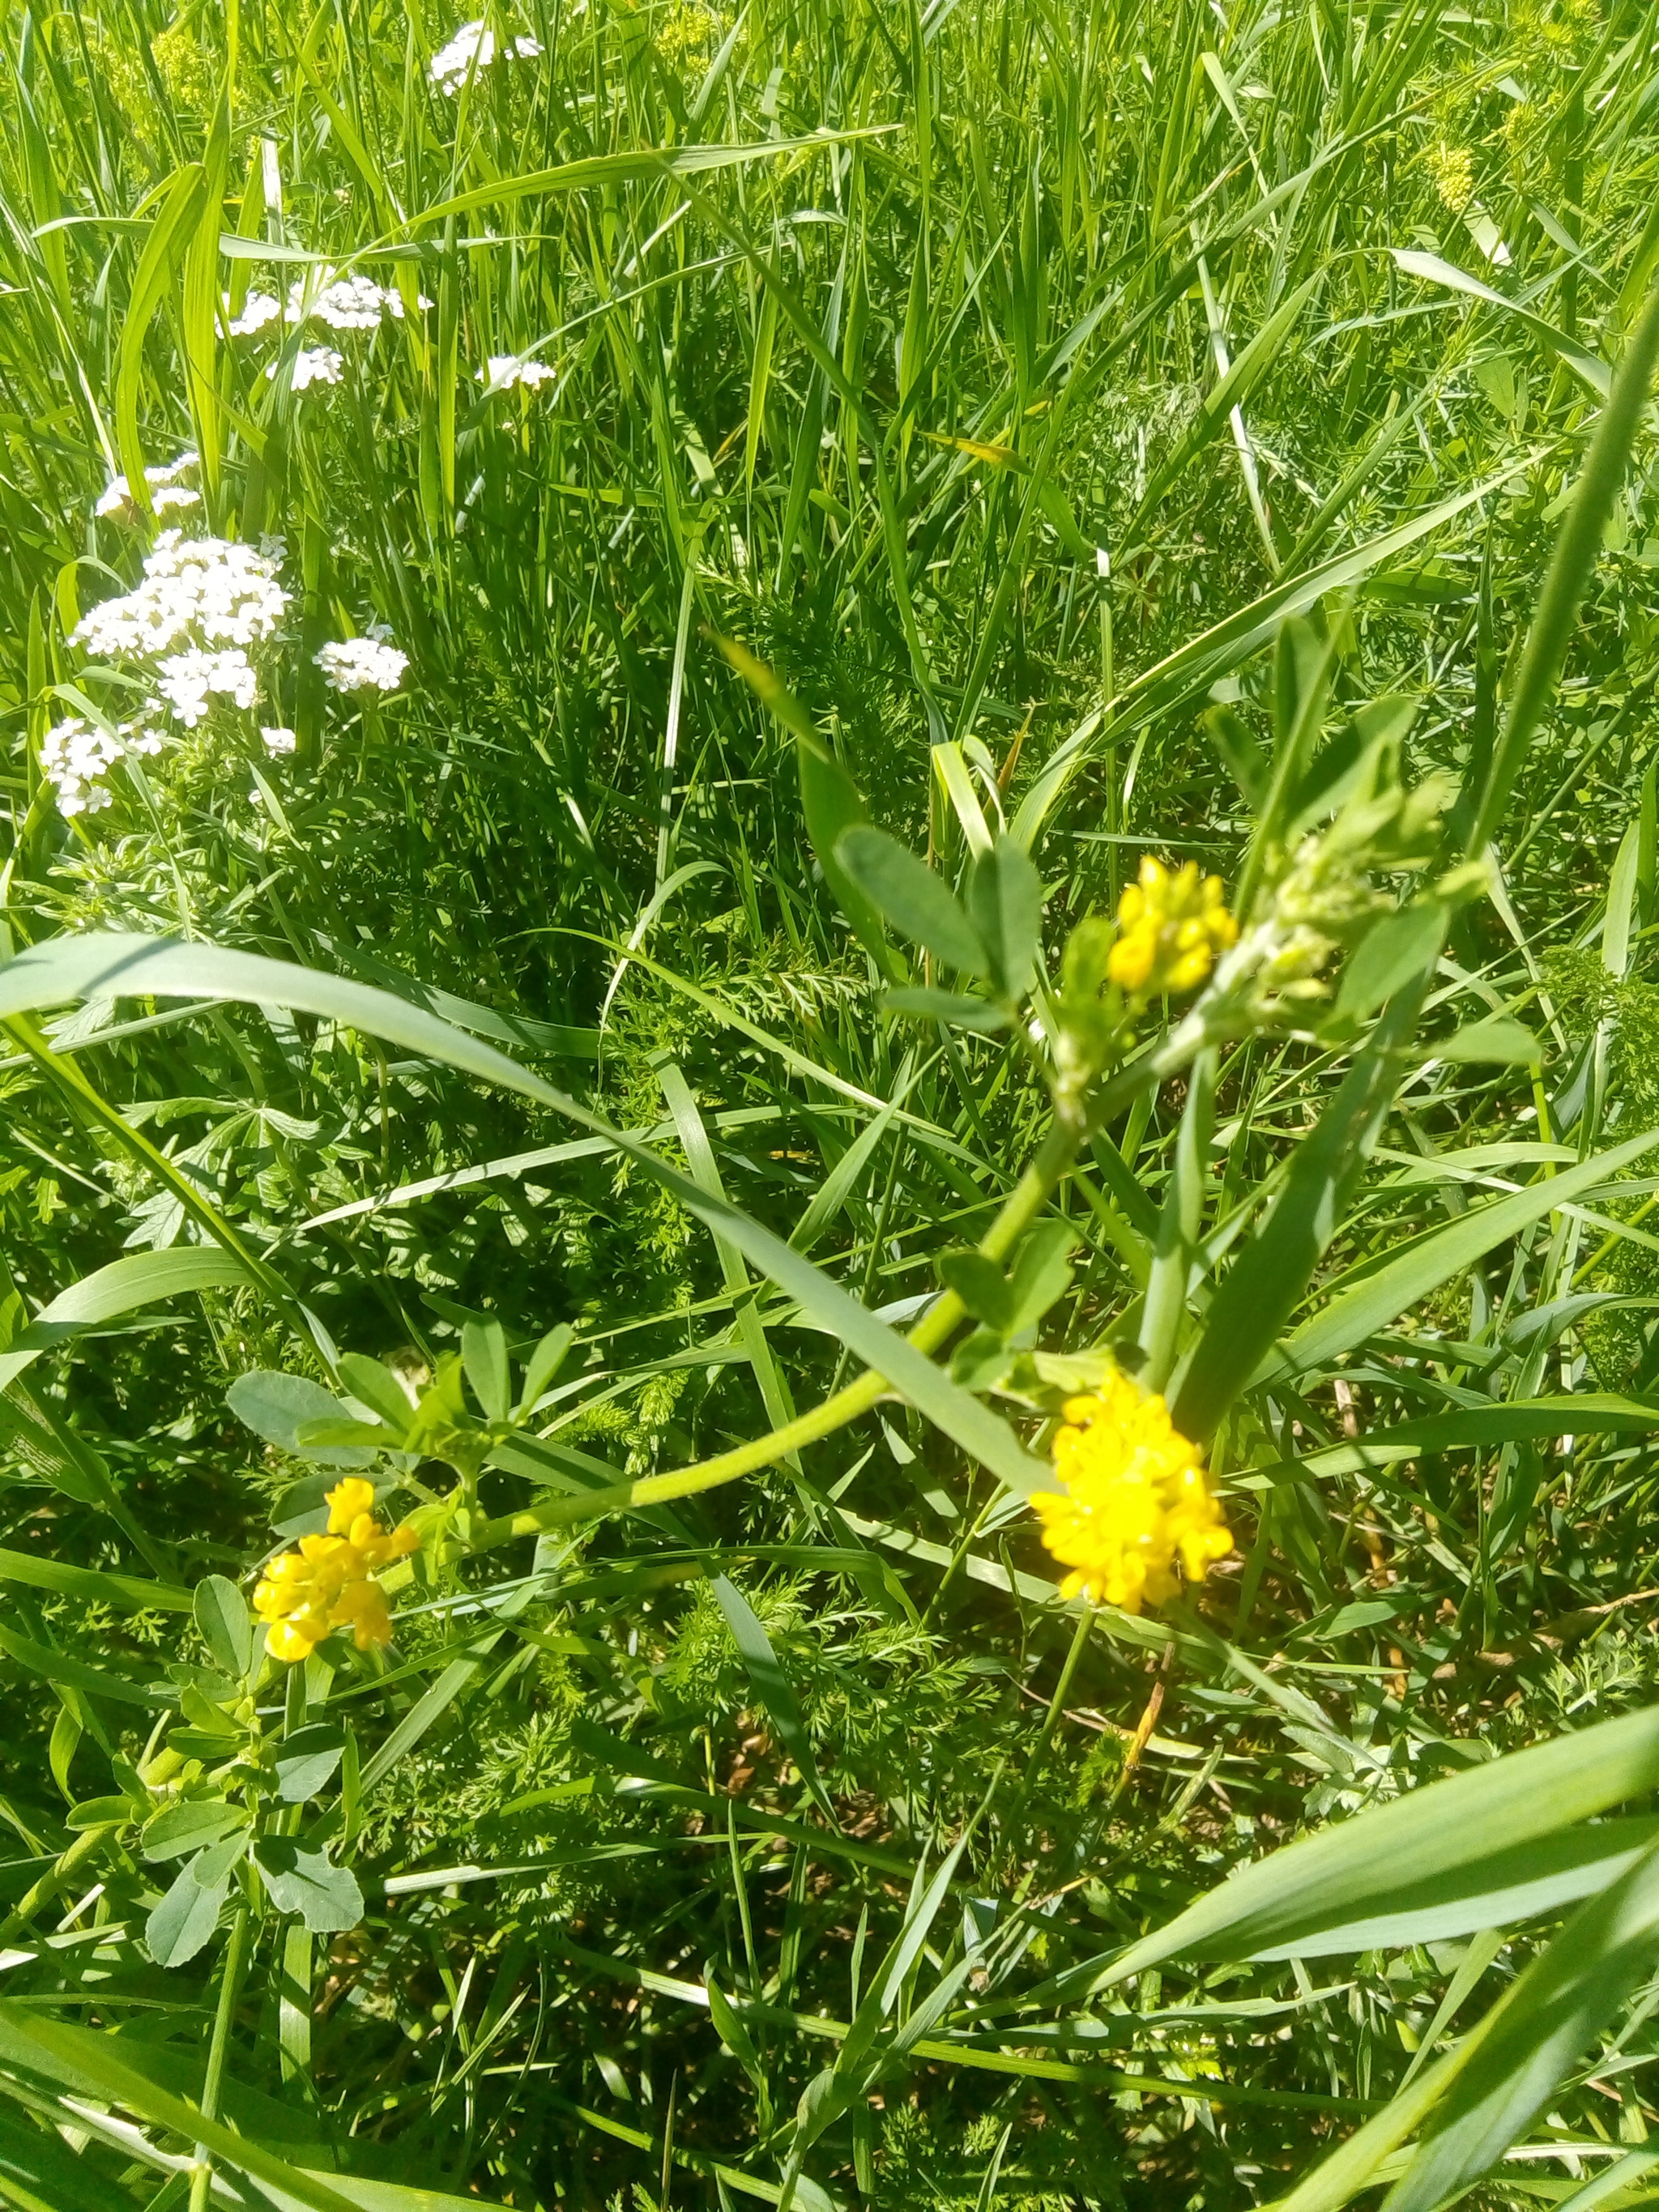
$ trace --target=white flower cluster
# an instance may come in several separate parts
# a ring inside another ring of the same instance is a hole
[[[169,465],[147,468],[144,472],[153,511],[158,514],[199,505],[200,493],[182,485],[179,479],[194,472],[199,465],[199,454],[187,450]],[[116,474],[95,505],[94,514],[100,518],[117,514],[126,520],[136,519],[137,509],[126,474]]]
[[[87,614],[74,633],[74,641],[100,655],[154,658],[185,643],[246,647],[272,635],[288,605],[288,596],[276,580],[276,564],[242,544],[210,538],[186,539],[176,529],[161,532],[144,563],[144,579],[132,592],[102,603]]]
[[[385,313],[400,321],[405,313],[402,296],[394,288],[382,288],[368,276],[352,276],[327,282],[307,307],[304,282],[296,282],[290,290],[287,314],[289,322],[297,324],[308,318],[323,321],[337,331],[377,329]]]
[[[479,19],[463,26],[433,58],[430,66],[430,80],[447,94],[457,94],[471,74],[488,69],[496,58],[498,51],[495,35]],[[501,51],[509,58],[528,60],[538,58],[543,51],[535,38],[524,35],[506,41]]]
[[[254,706],[258,688],[257,673],[242,649],[233,647],[215,652],[192,647],[160,662],[156,686],[185,727],[194,727],[208,714],[210,694],[229,697],[238,708],[247,709]]]
[[[408,665],[408,656],[383,640],[373,637],[359,637],[325,645],[314,657],[330,686],[341,695],[373,690],[388,693],[398,690]]]
[[[300,350],[291,362],[291,389],[297,394],[315,383],[339,384],[343,380],[344,362],[339,352],[327,346]],[[267,366],[264,373],[267,380],[276,380],[282,362],[275,362]]]
[[[252,289],[246,296],[241,312],[228,322],[228,332],[234,337],[246,337],[257,335],[282,316],[282,302],[270,295]],[[224,303],[228,314],[231,303],[228,297]]]
[[[150,755],[161,750],[162,734],[138,721],[122,725],[115,731],[71,716],[48,729],[41,741],[39,757],[41,772],[52,783],[58,809],[66,817],[99,811],[111,803],[112,795],[101,780],[107,767],[130,751]]]
[[[297,750],[297,732],[285,726],[262,726],[260,735],[268,754],[273,757],[293,755]]]
[[[478,380],[485,385],[485,397],[518,386],[532,391],[556,379],[556,371],[545,362],[518,356],[509,355],[489,356],[487,367],[475,372]]]

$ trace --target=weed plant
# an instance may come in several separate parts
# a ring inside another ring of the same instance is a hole
[[[721,2207],[1057,2208],[1625,2207],[1650,2202],[1659,1984],[1659,1717],[1655,1710],[1659,843],[1656,9],[1632,0],[527,0],[465,26],[420,5],[74,0],[5,11],[0,113],[0,2198],[33,2212]],[[1091,1394],[1192,1439],[1233,1548],[1161,1605],[1083,1561],[1073,1598],[1030,1504]],[[274,1563],[325,1528],[330,1497],[367,1575],[306,1629]]]

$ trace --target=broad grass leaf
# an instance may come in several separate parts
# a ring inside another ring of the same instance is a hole
[[[1572,1826],[1659,1783],[1659,1709],[1623,1716],[1427,1785],[1287,1846],[1241,1869],[1166,1925],[1132,1945],[1104,1978],[1114,1983],[1169,1958],[1236,1959],[1279,1949],[1368,1915],[1379,1899],[1394,1904],[1410,1887]]]
[[[228,1287],[249,1283],[253,1279],[234,1255],[211,1247],[180,1246],[167,1249],[135,1254],[111,1262],[60,1293],[0,1352],[0,1391],[3,1389],[44,1352],[87,1329],[124,1316],[170,1297],[211,1287]]]
[[[1391,248],[1392,256],[1401,272],[1498,307],[1532,332],[1551,351],[1569,366],[1597,398],[1605,402],[1612,387],[1613,372],[1607,362],[1577,343],[1575,339],[1504,295],[1440,256],[1413,248]]]
[[[845,832],[836,847],[838,861],[862,893],[899,933],[957,970],[988,981],[994,973],[992,955],[960,903],[938,875],[894,839],[874,827],[860,826]]]
[[[360,1924],[365,1909],[362,1889],[350,1869],[331,1862],[325,1850],[308,1850],[298,1838],[266,1835],[255,1843],[252,1857],[272,1902],[281,1912],[297,1914],[313,1933],[346,1932]]]
[[[1659,1145],[1659,1130],[1648,1130],[1516,1194],[1471,1209],[1333,1298],[1328,1305],[1300,1327],[1250,1377],[1253,1387],[1325,1369],[1501,1243],[1603,1182]]]
[[[52,2019],[38,2007],[0,2000],[0,2066],[64,2084],[74,2095],[120,2106],[147,2124],[204,2145],[215,2157],[312,2212],[362,2212],[368,2197],[343,2195],[329,2179],[311,2172],[266,2147],[273,2128],[260,2124],[258,2134],[238,2131],[219,2120],[209,2120],[191,2099],[160,2084],[147,2069],[161,2054],[134,2050],[130,2039]],[[270,2110],[275,2119],[292,2124],[292,2114],[270,2100],[251,2100],[251,2115]],[[239,2094],[234,2083],[227,2085],[226,2110],[235,2112]],[[410,2203],[416,2192],[401,2192],[401,2203]]]
[[[9,1629],[0,1627],[0,1648],[20,1665],[42,1679],[121,1704],[153,1707],[173,1707],[178,1704],[178,1693],[170,1683],[153,1682],[140,1684],[108,1671],[94,1668],[65,1652],[39,1644]]]
[[[1610,1887],[1585,1905],[1499,2001],[1493,2024],[1435,2112],[1411,2166],[1384,2201],[1384,2212],[1433,2212],[1484,2174],[1526,2130],[1659,1956],[1659,1845],[1643,1854]]]
[[[216,1666],[227,1675],[239,1681],[247,1674],[252,1654],[252,1623],[246,1601],[238,1586],[223,1576],[210,1575],[196,1586],[192,1607],[196,1622]]]
[[[76,2154],[56,2131],[46,2125],[33,2126],[7,2112],[0,2112],[0,2193],[19,2206],[21,2212],[134,2212],[134,2198],[100,2174],[90,2159]]]
[[[153,1608],[182,1613],[192,1611],[193,1594],[178,1586],[83,1567],[53,1559],[0,1549],[0,1582],[34,1587],[130,1613]]]
[[[376,1455],[372,1449],[356,1446],[301,1446],[299,1430],[307,1424],[348,1417],[343,1402],[310,1377],[259,1369],[240,1376],[226,1394],[231,1412],[256,1435],[285,1452],[330,1468],[360,1468],[371,1465]]]
[[[1393,1899],[1382,1895],[1370,1900],[1364,1917],[1260,1951],[1258,1959],[1309,1958],[1440,1942],[1489,1929],[1504,1929],[1549,1913],[1602,1889],[1628,1869],[1659,1838],[1659,1817],[1614,1818],[1541,1838],[1445,1872],[1414,1880]]]

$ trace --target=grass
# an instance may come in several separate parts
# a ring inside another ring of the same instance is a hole
[[[1019,2209],[1646,2203],[1659,1942],[1652,1865],[1656,1160],[1656,836],[1652,10],[1613,1],[1137,8],[1128,0],[541,6],[491,19],[495,58],[433,82],[457,23],[416,8],[9,9],[0,131],[0,889],[1,1291],[0,2199],[52,2212],[232,2204]],[[1237,1549],[1162,1610],[1064,1602],[1031,1510],[1063,1400],[1110,1355],[1202,1445]],[[75,641],[168,523],[266,550],[288,605],[252,653],[262,687],[106,771],[102,811],[61,811],[50,732],[128,720],[138,668]],[[255,1571],[355,1468],[424,1544],[389,1573],[396,1642],[279,1664],[249,1638]],[[1101,933],[1146,854],[1218,873],[1245,935],[1197,994],[1103,996]],[[248,313],[350,274],[380,288],[370,329]],[[191,450],[193,507],[94,514],[107,485]],[[408,659],[395,691],[331,690],[318,651],[380,636]]]

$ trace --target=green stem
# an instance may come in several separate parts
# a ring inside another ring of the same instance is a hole
[[[999,1263],[1009,1256],[1068,1171],[1090,1135],[1129,1103],[1232,1030],[1225,1012],[1235,975],[1246,973],[1255,956],[1249,944],[1240,944],[1219,967],[1211,990],[1174,1030],[1106,1082],[1086,1104],[1063,1101],[1048,1133],[976,1249]],[[782,1461],[792,1452],[830,1435],[875,1406],[891,1387],[878,1371],[869,1370],[810,1411],[760,1437],[694,1466],[549,1502],[478,1523],[467,1544],[445,1553],[454,1557],[598,1518],[698,1494]],[[946,1291],[908,1331],[908,1342],[928,1355],[940,1349],[967,1315],[957,1294]],[[400,1588],[411,1576],[405,1561],[380,1577],[388,1591]]]
[[[230,2036],[250,1948],[250,1917],[246,1904],[238,1906],[225,1956],[217,2008],[200,2103],[202,2117],[210,2122],[217,2118]],[[198,2142],[191,2179],[189,2212],[209,2212],[213,2167],[205,2147]]]

